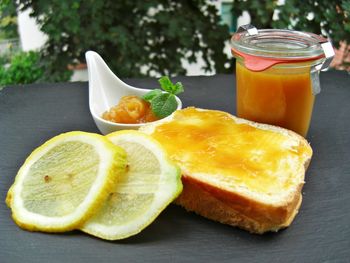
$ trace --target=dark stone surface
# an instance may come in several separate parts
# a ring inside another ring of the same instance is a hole
[[[174,205],[170,205],[149,227],[139,234],[126,240],[117,242],[108,242],[91,237],[78,231],[65,234],[48,234],[21,230],[14,223],[4,202],[7,191],[22,163],[32,150],[54,135],[71,130],[98,131],[89,113],[87,83],[44,84],[8,87],[0,92],[0,263],[33,262],[209,262],[349,262],[350,256],[350,74],[338,71],[321,73],[322,92],[317,96],[312,123],[308,138],[314,150],[314,155],[306,177],[306,184],[303,190],[303,202],[300,212],[291,227],[278,233],[271,233],[263,235],[253,235],[241,230],[205,219]],[[218,75],[211,77],[179,77],[175,79],[182,81],[186,89],[185,95],[181,96],[185,106],[193,105],[199,107],[224,110],[231,113],[235,113],[235,80],[233,75]],[[157,87],[156,79],[125,79],[128,84],[145,88]]]

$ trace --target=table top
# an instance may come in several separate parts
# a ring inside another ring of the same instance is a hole
[[[109,242],[94,238],[78,231],[62,234],[50,234],[20,230],[12,220],[10,213],[4,202],[7,191],[24,160],[32,150],[48,139],[60,133],[75,130],[98,132],[89,112],[88,105],[88,86],[86,82],[51,84],[38,84],[8,87],[0,92],[0,262],[66,262],[204,262],[349,262],[350,252],[350,75],[340,71],[329,71],[321,74],[322,91],[316,98],[313,117],[308,138],[314,150],[314,155],[305,179],[306,183],[303,189],[303,201],[299,214],[289,228],[280,232],[261,235],[255,235],[239,229],[208,220],[172,204],[147,228],[139,234],[123,241]],[[184,105],[223,110],[235,114],[235,75],[217,75],[209,77],[177,77],[175,81],[182,81],[186,90],[181,97]],[[143,88],[157,88],[157,79],[124,79],[128,84]]]

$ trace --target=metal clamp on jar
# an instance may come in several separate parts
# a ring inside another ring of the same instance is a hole
[[[334,51],[330,42],[325,38],[315,34],[290,30],[270,29],[257,29],[251,25],[246,25],[239,28],[231,40],[231,48],[233,56],[237,58],[236,65],[237,116],[258,122],[276,125],[292,130],[306,137],[310,122],[315,97],[320,91],[319,72],[328,68],[334,56]]]

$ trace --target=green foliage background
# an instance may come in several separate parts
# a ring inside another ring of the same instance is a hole
[[[141,66],[146,65],[147,69],[146,75],[153,73],[160,75],[177,75],[186,73],[181,64],[181,59],[186,58],[190,62],[196,62],[196,55],[201,55],[205,62],[204,69],[209,71],[214,69],[218,72],[228,72],[230,65],[225,69],[224,64],[229,60],[223,52],[224,42],[229,38],[228,27],[220,24],[220,18],[215,7],[204,0],[181,0],[177,1],[165,0],[156,0],[113,1],[73,0],[69,1],[55,0],[18,0],[19,6],[22,11],[31,6],[34,11],[30,14],[36,18],[41,28],[49,37],[42,52],[45,59],[51,63],[46,64],[47,74],[53,80],[60,79],[59,72],[64,70],[69,63],[85,62],[84,53],[88,50],[93,50],[97,52],[103,57],[114,72],[121,77],[137,77],[143,75],[140,70]]]
[[[10,0],[1,0],[0,3],[0,40],[5,39],[11,39],[16,38],[18,37],[17,26],[17,20],[16,5],[14,1]]]
[[[16,21],[14,17],[15,10],[24,11],[31,7],[31,16],[36,19],[41,29],[48,37],[44,47],[35,55],[36,59],[29,59],[22,53],[23,59],[35,63],[34,68],[40,68],[41,76],[37,75],[37,79],[32,81],[67,81],[73,73],[67,69],[67,65],[85,62],[84,54],[88,50],[93,50],[99,52],[116,74],[122,77],[137,77],[145,75],[181,75],[186,73],[181,61],[184,59],[196,63],[198,56],[204,59],[204,69],[218,73],[227,73],[233,71],[233,59],[223,54],[224,42],[230,38],[227,26],[221,24],[217,9],[212,5],[213,1],[199,0],[151,0],[117,1],[107,0],[101,1],[89,0],[0,0],[0,31],[9,38],[16,33]],[[332,39],[334,45],[338,46],[341,40],[350,43],[350,0],[330,0],[326,1],[306,0],[286,0],[283,5],[278,4],[278,0],[233,0],[232,14],[237,18],[245,11],[249,11],[251,22],[258,28],[286,28],[325,34]],[[274,19],[274,11],[277,10],[279,19]],[[146,65],[146,72],[140,72],[143,65]],[[26,82],[20,76],[16,83],[20,81]],[[6,78],[16,81],[14,76]],[[5,72],[5,68],[1,68],[1,72]],[[13,71],[6,71],[8,75]],[[25,67],[21,70],[30,69]]]
[[[258,28],[270,28],[293,29],[303,31],[312,32],[318,34],[325,34],[330,37],[334,45],[338,48],[340,41],[345,41],[350,44],[350,0],[325,0],[321,1],[309,0],[285,0],[285,4],[279,5],[277,0],[269,0],[265,1],[253,0],[233,0],[233,7],[232,11],[234,16],[239,17],[244,11],[248,11],[251,17],[251,23]],[[278,14],[278,20],[274,20],[273,16],[275,9]]]
[[[10,63],[8,67],[3,67],[5,66],[0,67],[0,87],[13,84],[27,84],[31,83],[36,82],[42,78],[44,71],[44,66],[40,62],[40,56],[38,52],[31,51],[29,52],[20,52],[15,55],[11,58]]]

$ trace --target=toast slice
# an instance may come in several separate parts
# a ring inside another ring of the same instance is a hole
[[[263,233],[267,231],[276,231],[290,225],[298,211],[302,200],[301,190],[304,183],[304,176],[312,155],[312,149],[304,138],[293,132],[279,127],[257,123],[235,117],[225,112],[210,110],[198,109],[191,107],[176,112],[167,118],[157,122],[151,123],[141,128],[141,131],[151,135],[163,145],[173,161],[179,165],[182,171],[183,191],[175,202],[187,209],[205,217],[223,223],[242,228],[254,233]]]

